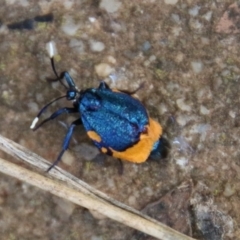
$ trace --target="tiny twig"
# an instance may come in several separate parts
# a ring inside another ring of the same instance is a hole
[[[26,169],[1,158],[0,159],[0,172],[12,176],[51,193],[57,196],[61,197],[81,206],[96,211],[101,211],[101,213],[108,217],[159,239],[170,240],[193,240],[193,238],[187,236],[165,225],[160,223],[136,210],[117,201],[111,198],[105,194],[95,189],[84,182],[63,170],[58,167],[53,168],[50,173],[45,176],[30,170]],[[37,168],[45,171],[49,167],[49,163],[44,159],[16,143],[0,135],[0,149],[1,149],[11,155],[28,163]],[[49,178],[50,174],[52,178]]]

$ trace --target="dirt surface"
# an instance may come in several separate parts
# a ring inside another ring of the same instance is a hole
[[[144,86],[137,93],[153,118],[160,122],[164,130],[164,135],[172,145],[169,157],[158,162],[150,161],[139,165],[124,162],[124,173],[121,177],[118,173],[119,162],[109,156],[104,162],[90,161],[97,156],[97,151],[82,128],[76,129],[70,149],[64,156],[60,166],[98,189],[123,202],[139,210],[145,207],[148,203],[156,201],[186,180],[191,179],[194,186],[202,184],[208,188],[208,194],[216,212],[222,212],[231,224],[221,237],[225,239],[240,239],[239,223],[240,219],[240,180],[240,127],[239,98],[240,84],[238,19],[239,10],[237,4],[233,5],[234,9],[229,9],[233,1],[180,1],[175,0],[109,1],[79,0],[53,1],[0,0],[1,25],[0,30],[0,133],[53,162],[60,151],[62,142],[66,132],[66,126],[79,116],[65,115],[47,124],[36,132],[29,130],[32,121],[42,107],[53,99],[66,93],[61,83],[46,83],[46,77],[54,77],[46,49],[46,43],[53,40],[57,46],[56,67],[59,72],[68,70],[80,89],[98,86],[100,80],[104,80],[112,87],[122,89],[134,90],[144,82]],[[12,178],[0,174],[0,231],[1,239],[26,239],[117,240],[131,239],[133,230],[110,220],[97,218],[88,211]],[[52,106],[42,118],[46,117],[58,108],[72,104],[62,99]],[[40,22],[34,17],[53,13],[54,21]],[[22,25],[16,29],[11,29],[11,24],[30,19],[29,30]],[[193,236],[203,239],[210,239],[203,233],[201,237],[193,230]],[[198,197],[193,205],[193,209],[200,205]],[[13,160],[5,154],[0,153],[3,158]]]

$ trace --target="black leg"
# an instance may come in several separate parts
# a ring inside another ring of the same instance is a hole
[[[161,159],[163,159],[167,158],[171,147],[169,142],[166,138],[162,137],[160,137],[159,141],[158,146],[155,150],[150,153],[149,159],[155,160],[158,161]]]
[[[69,145],[73,132],[74,128],[78,125],[82,125],[82,123],[81,119],[78,119],[73,122],[72,123],[68,129],[68,131],[65,137],[63,142],[62,149],[56,160],[54,162],[47,170],[48,173],[54,166],[58,164],[58,163],[61,159],[65,151],[68,149]]]
[[[110,89],[108,85],[108,84],[103,81],[101,81],[99,85],[98,89]]]
[[[120,159],[118,159],[119,164],[118,173],[119,175],[123,175],[124,170],[123,161]]]
[[[34,129],[34,131],[41,127],[44,124],[49,121],[54,119],[60,115],[64,113],[77,113],[78,111],[78,109],[74,108],[70,108],[64,107],[66,108],[62,108],[53,113],[52,115],[41,122],[38,126],[34,127],[33,131]]]

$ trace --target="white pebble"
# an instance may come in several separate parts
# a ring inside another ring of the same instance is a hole
[[[74,1],[70,0],[66,0],[62,1],[63,5],[65,8],[65,9],[70,10],[72,7],[74,3]]]
[[[61,27],[62,31],[66,34],[70,36],[71,36],[75,35],[79,28],[80,28],[80,24],[75,24],[75,23],[72,17],[67,17],[65,21]]]
[[[191,16],[197,16],[201,7],[196,5],[197,6],[192,7],[194,8],[189,9],[189,11],[188,11]]]
[[[96,18],[94,17],[90,17],[88,18],[91,23],[94,23],[96,20]]]
[[[206,86],[198,90],[197,97],[199,102],[202,102],[206,100],[211,100],[212,98],[212,92],[209,86]]]
[[[207,45],[210,43],[210,39],[205,37],[201,37],[201,40],[202,44]]]
[[[25,7],[29,6],[29,2],[26,0],[17,0],[19,1],[15,0],[5,0],[5,1],[7,5],[18,4],[24,7]]]
[[[99,77],[103,77],[104,78],[109,76],[114,70],[109,64],[105,63],[101,63],[97,65],[95,65],[95,70],[97,74]]]
[[[190,106],[185,103],[183,98],[179,99],[176,101],[178,107],[183,111],[189,111],[187,112],[191,111],[191,106]]]
[[[85,46],[83,42],[83,41],[78,40],[74,38],[70,40],[69,46],[72,48],[74,48],[74,50],[78,53],[83,53],[85,48]]]
[[[229,197],[233,195],[236,191],[236,189],[228,183],[225,185],[225,188],[223,194],[225,197]]]
[[[105,10],[109,13],[113,13],[117,11],[118,11],[121,6],[121,2],[118,0],[101,0],[100,5],[99,4],[100,8],[101,8]]]
[[[202,16],[205,20],[210,21],[212,18],[212,11],[208,11],[207,13]]]
[[[182,169],[186,167],[188,163],[188,159],[185,158],[185,157],[181,157],[177,159],[176,160],[176,164],[180,166]]]
[[[164,0],[165,4],[168,4],[173,5],[177,3],[179,1],[177,0]]]
[[[200,108],[200,113],[203,115],[208,115],[210,113],[210,109],[209,111],[205,106],[201,105]]]
[[[180,18],[178,14],[171,14],[171,18],[177,23],[181,22],[180,21]]]
[[[194,29],[194,30],[201,31],[203,28],[203,24],[197,19],[198,20],[194,19],[190,19],[189,23],[190,27]]]
[[[30,112],[35,113],[37,113],[39,110],[38,104],[34,102],[30,102],[29,104],[28,102],[28,107],[30,111]]]
[[[136,197],[134,195],[130,195],[128,199],[128,204],[131,206],[135,206],[137,202]]]
[[[156,60],[157,59],[155,55],[151,55],[149,58],[149,61],[152,62]]]
[[[5,0],[5,2],[7,5],[11,5],[15,3],[16,2],[18,1],[16,0]]]
[[[90,49],[95,52],[100,52],[104,50],[105,48],[105,47],[104,43],[100,42],[101,41],[90,40]]]
[[[182,27],[173,27],[171,33],[172,31],[172,33],[175,37],[179,36],[182,31]]]
[[[176,120],[179,125],[181,126],[185,126],[188,122],[188,121],[192,119],[190,118],[186,115],[180,115],[178,116],[177,116]]]
[[[117,62],[117,60],[113,57],[111,56],[107,56],[107,61],[112,64],[116,64]]]
[[[148,67],[150,65],[150,61],[149,60],[145,60],[147,61],[144,61],[143,65],[146,67]]]
[[[108,188],[115,189],[116,189],[116,186],[114,181],[112,180],[114,179],[109,178],[107,179],[106,180],[106,181]]]
[[[89,209],[89,211],[95,219],[102,220],[108,218],[104,215],[103,214],[101,210],[101,212],[94,210],[90,209],[92,210]]]
[[[69,201],[59,198],[54,198],[54,202],[56,203],[58,207],[57,210],[57,214],[61,217],[62,215],[65,219],[70,217],[72,214],[76,206],[76,205],[72,203]]]
[[[215,168],[212,166],[208,166],[206,169],[207,172],[210,173],[214,173],[215,172]]]
[[[198,61],[192,61],[191,64],[192,69],[195,73],[199,73],[203,70],[203,66],[202,62]]]
[[[167,106],[163,103],[162,102],[159,106],[159,108],[158,108],[161,115],[162,115],[168,111],[168,110]]]
[[[236,116],[236,112],[235,112],[231,110],[229,111],[229,115],[231,118],[235,118]]]
[[[181,63],[182,62],[184,58],[184,54],[182,53],[177,53],[175,59],[175,60],[177,63]]]
[[[25,7],[29,6],[29,2],[26,0],[21,0],[17,2],[22,6]]]
[[[103,237],[101,236],[92,236],[90,240],[103,240]]]
[[[65,151],[64,155],[62,157],[62,162],[67,165],[70,166],[72,165],[75,159],[73,155],[72,156],[71,152],[67,151]]]

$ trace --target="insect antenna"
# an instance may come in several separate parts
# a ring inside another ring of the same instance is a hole
[[[63,98],[65,98],[68,96],[66,95],[59,97],[53,100],[44,106],[39,112],[37,116],[38,117],[35,117],[30,127],[30,129],[31,129],[35,130],[41,126],[44,122],[43,122],[37,126],[36,125],[39,119],[42,114],[43,113],[44,113],[49,106],[55,102]]]
[[[51,66],[54,73],[56,77],[55,79],[51,79],[47,78],[48,81],[51,82],[60,81],[61,84],[67,89],[69,88],[63,83],[64,73],[61,73],[60,76],[58,74],[56,70],[55,64],[54,61],[54,55],[56,55],[55,43],[52,41],[47,44],[47,50],[50,57],[51,62]]]

